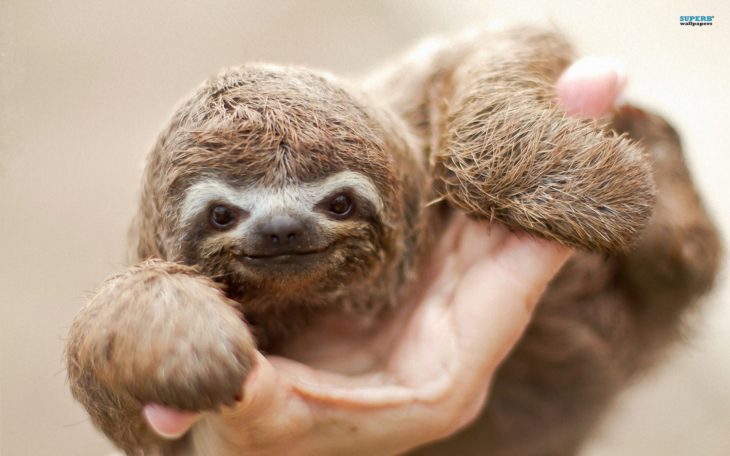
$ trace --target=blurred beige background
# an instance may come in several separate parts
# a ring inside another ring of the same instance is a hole
[[[424,36],[496,19],[555,22],[573,37],[582,53],[614,56],[626,63],[630,79],[628,98],[664,113],[681,131],[697,182],[725,234],[730,223],[730,201],[728,197],[730,76],[730,9],[727,2],[595,2],[573,1],[557,3],[502,1],[361,1],[198,2],[160,1],[95,2],[0,0],[0,332],[0,455],[102,455],[111,448],[92,428],[84,412],[70,398],[61,360],[66,331],[86,292],[124,264],[125,230],[133,212],[142,158],[178,99],[221,67],[252,60],[309,65],[342,74],[357,74]],[[730,455],[730,292],[725,271],[715,294],[709,298],[705,310],[692,319],[697,334],[669,360],[626,393],[584,455]],[[678,15],[715,15],[715,26],[700,28],[679,27]]]

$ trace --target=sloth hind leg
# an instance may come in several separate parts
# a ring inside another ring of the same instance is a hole
[[[623,107],[613,119],[613,128],[639,141],[645,146],[649,154],[657,187],[657,200],[653,215],[639,243],[629,252],[618,257],[619,265],[617,269],[620,282],[637,304],[636,317],[642,325],[642,335],[646,338],[645,342],[660,342],[667,337],[675,337],[677,332],[666,330],[678,327],[676,323],[686,308],[711,289],[719,266],[722,249],[719,235],[697,192],[684,159],[679,137],[670,125],[659,117],[633,107]]]

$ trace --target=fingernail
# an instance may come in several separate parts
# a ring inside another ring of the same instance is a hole
[[[200,414],[191,412],[175,410],[158,404],[146,404],[143,409],[143,415],[150,426],[155,432],[164,438],[169,439],[176,439],[185,434],[198,418]]]

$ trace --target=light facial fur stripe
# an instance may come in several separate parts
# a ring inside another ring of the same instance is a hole
[[[384,204],[373,182],[365,175],[351,171],[344,171],[316,182],[275,188],[258,186],[245,189],[237,189],[217,179],[209,179],[196,183],[187,190],[181,209],[181,216],[183,223],[187,223],[208,206],[213,201],[220,201],[247,211],[254,217],[262,216],[282,210],[293,210],[299,212],[309,212],[319,202],[328,195],[340,189],[349,188],[357,194],[371,202],[380,214],[384,209]]]
[[[181,218],[183,223],[186,223],[207,207],[211,201],[221,201],[233,205],[237,205],[238,192],[232,187],[217,179],[208,179],[197,183],[188,188],[181,209]]]

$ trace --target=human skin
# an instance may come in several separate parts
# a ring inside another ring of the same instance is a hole
[[[317,327],[297,340],[290,353],[305,363],[286,358],[256,355],[256,366],[246,380],[244,397],[233,408],[224,408],[218,413],[191,414],[148,403],[143,412],[149,424],[159,435],[175,440],[190,430],[194,451],[201,454],[396,454],[454,433],[475,417],[488,399],[489,382],[500,363],[521,335],[544,288],[570,255],[570,250],[552,242],[510,232],[497,224],[480,223],[457,218],[442,241],[423,294],[400,310],[389,323],[368,334],[326,334]],[[606,59],[586,58],[569,67],[556,84],[556,97],[568,114],[578,117],[596,118],[608,113],[626,81],[623,70],[616,63]],[[347,376],[332,373],[357,359],[359,374]]]

